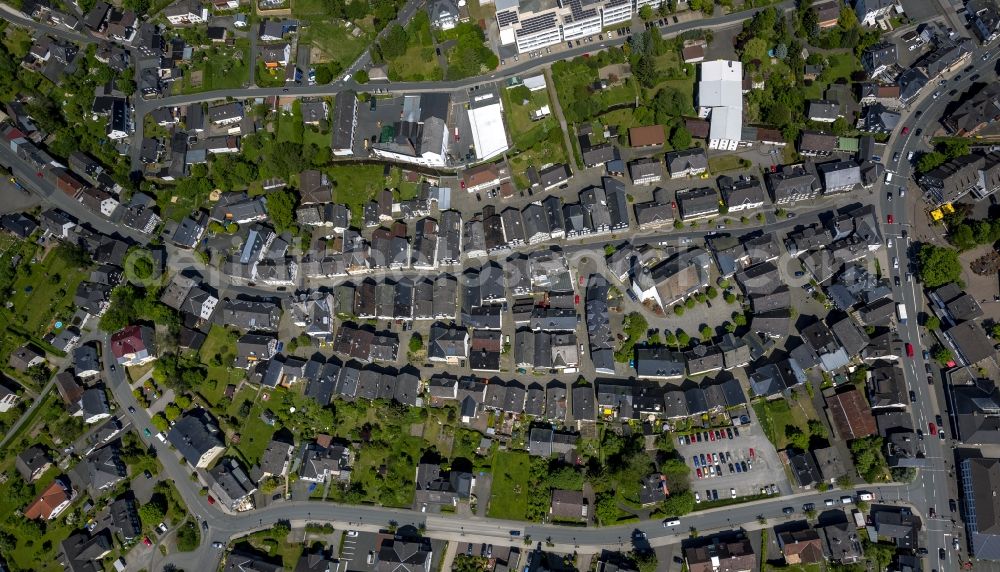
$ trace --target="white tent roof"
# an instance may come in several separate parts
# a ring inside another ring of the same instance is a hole
[[[484,160],[500,154],[507,150],[508,146],[501,105],[498,97],[494,104],[479,106],[472,105],[468,111],[468,116],[473,138],[477,159]]]
[[[712,109],[710,121],[710,139],[728,140],[733,141],[740,141],[742,137],[742,109],[738,107],[718,107]]]

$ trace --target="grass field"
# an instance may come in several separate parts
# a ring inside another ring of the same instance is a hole
[[[562,134],[559,132],[560,144],[553,144],[548,139],[541,142],[532,148],[517,154],[509,159],[515,184],[520,189],[527,189],[530,185],[526,174],[528,167],[533,166],[537,169],[546,164],[563,162],[567,161],[566,151],[562,142]]]
[[[388,77],[394,81],[412,81],[439,80],[443,78],[444,70],[440,67],[434,46],[434,38],[427,18],[421,17],[412,19],[406,26],[406,30],[409,40],[407,50],[400,56],[388,61]]]
[[[249,65],[254,64],[250,59],[248,39],[238,38],[233,47],[223,46],[214,46],[205,51],[196,53],[188,71],[180,82],[179,93],[192,93],[242,87],[249,81]],[[202,84],[195,86],[190,83],[190,74],[194,71],[202,71]]]
[[[786,448],[789,442],[785,435],[785,429],[788,425],[797,427],[805,433],[809,434],[808,423],[809,419],[818,419],[813,406],[807,395],[800,394],[795,399],[787,400],[782,399],[769,401],[763,400],[757,400],[753,402],[753,407],[762,428],[769,439],[779,451]]]
[[[367,21],[358,24],[364,32],[355,38],[341,20],[329,18],[310,17],[308,26],[303,27],[300,32],[300,42],[304,45],[311,45],[319,51],[318,58],[313,62],[337,62],[343,70],[348,68],[365,49],[374,33]],[[293,3],[293,13],[297,12],[295,6],[301,3],[297,1]],[[310,2],[320,0],[306,0]]]
[[[722,155],[709,158],[709,172],[714,174],[741,169],[741,158],[736,155]]]
[[[74,258],[66,248],[60,246],[49,251],[41,261],[34,264],[30,262],[34,256],[41,256],[42,252],[33,245],[26,243],[17,243],[12,249],[17,249],[22,259],[17,269],[17,276],[12,285],[12,295],[8,298],[10,319],[12,323],[24,329],[29,335],[40,337],[51,329],[54,323],[59,320],[68,321],[72,315],[73,299],[77,286],[89,276],[87,269],[76,266]]]
[[[404,54],[388,63],[388,69],[387,74],[392,81],[427,81],[443,79],[443,71],[439,64],[434,48],[429,46],[411,45]]]
[[[543,119],[534,121],[531,114],[544,106],[549,106],[551,111],[551,104],[547,89],[530,92],[530,98],[525,101],[513,101],[511,97],[511,90],[505,88],[502,92],[505,107],[507,111],[507,120],[508,128],[515,147],[525,149],[532,147],[536,141],[545,138],[545,133],[554,128],[559,129],[558,120],[551,114]]]
[[[841,54],[831,54],[827,56],[828,60],[828,66],[816,81],[815,79],[811,85],[804,87],[803,93],[806,99],[818,99],[822,98],[824,92],[829,85],[839,78],[850,79],[852,73],[859,69],[858,60],[851,53],[843,53]]]
[[[497,451],[493,465],[494,469],[490,503],[487,514],[490,518],[497,518],[519,520],[525,520],[528,504],[528,495],[533,493],[523,490],[529,480],[530,456],[524,451]]]
[[[345,204],[350,208],[352,216],[352,224],[360,227],[363,220],[363,208],[365,204],[375,197],[377,193],[383,189],[386,183],[383,173],[383,167],[376,165],[345,165],[328,168],[327,172],[334,185],[334,202]]]
[[[216,325],[209,332],[199,354],[200,361],[207,366],[207,373],[205,381],[198,389],[200,394],[214,407],[228,408],[229,404],[221,403],[226,386],[231,383],[238,383],[245,375],[244,370],[232,367],[236,352],[235,346],[231,341],[225,329]],[[214,365],[218,362],[222,365]]]

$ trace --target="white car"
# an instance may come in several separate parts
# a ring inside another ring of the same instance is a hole
[[[840,499],[841,503],[847,505],[845,504],[850,504],[854,502],[854,501],[853,497],[849,496],[842,496]]]
[[[907,156],[907,160],[910,161],[912,161],[913,157],[914,157],[915,153],[914,151],[910,151]]]
[[[903,187],[899,187],[898,192],[899,197],[904,197],[905,195],[905,190]]]
[[[887,239],[887,246],[890,248],[892,248],[894,244],[894,242],[892,238],[891,237]]]
[[[899,266],[899,262],[897,257],[894,257],[893,260],[893,268],[898,270]]]
[[[358,537],[359,533],[355,530],[348,530],[346,534],[347,537],[352,537],[350,538]]]
[[[735,488],[731,488],[731,497],[732,499],[736,499],[737,497],[736,490]]]
[[[680,524],[680,520],[676,518],[672,518],[674,519],[668,519],[663,522],[663,527],[668,527],[679,526]]]
[[[830,506],[834,506],[835,502],[831,499],[825,499],[824,504],[829,507]]]
[[[700,493],[696,492],[695,495],[695,497],[696,503],[700,503],[701,501]]]

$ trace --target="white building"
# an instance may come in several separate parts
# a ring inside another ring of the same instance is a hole
[[[171,24],[175,26],[205,23],[208,19],[208,10],[195,0],[183,0],[169,6],[163,10],[163,14]]]
[[[866,26],[875,26],[876,20],[887,15],[894,10],[898,13],[902,13],[902,9],[896,0],[856,0],[855,11],[859,21]]]
[[[472,133],[477,160],[482,161],[492,158],[508,150],[509,146],[503,120],[503,109],[501,99],[498,93],[492,92],[474,97],[470,103],[467,113]]]
[[[702,62],[698,101],[701,116],[709,115],[710,121],[709,149],[736,150],[742,138],[742,89],[743,71],[741,62],[722,60]]]
[[[652,0],[636,5],[630,0],[543,0],[496,0],[495,5],[501,43],[505,45],[515,44],[520,54],[560,43],[597,35],[606,27],[629,21],[640,5],[653,4]]]

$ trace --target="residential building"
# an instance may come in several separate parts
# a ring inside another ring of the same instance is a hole
[[[762,207],[766,201],[766,193],[763,186],[758,178],[752,175],[744,175],[734,178],[723,175],[718,178],[718,184],[725,204],[730,214]]]
[[[985,85],[980,85],[975,93],[968,92],[962,96],[959,104],[956,108],[941,119],[942,123],[951,134],[960,137],[966,137],[977,133],[1000,120],[1000,85],[992,82]]]
[[[72,489],[60,479],[56,479],[45,489],[41,492],[37,498],[24,509],[23,516],[28,519],[52,520],[58,517],[70,504],[74,496]]]
[[[164,8],[162,12],[170,24],[176,26],[199,24],[207,22],[208,16],[208,11],[196,0],[181,0]]]
[[[630,176],[634,185],[647,185],[657,183],[661,181],[663,173],[663,169],[662,164],[659,159],[653,158],[642,158],[629,163],[628,166]]]
[[[156,359],[156,352],[153,329],[143,325],[132,325],[113,334],[111,338],[111,350],[116,360],[119,365],[131,367],[145,364]]]
[[[706,187],[697,188],[677,191],[676,198],[680,219],[685,222],[697,219],[717,216],[720,211],[720,203],[718,195],[714,188]]]
[[[169,442],[178,450],[188,463],[197,468],[207,468],[217,456],[223,453],[224,449],[223,436],[215,421],[206,410],[198,409],[186,413],[177,420],[167,435]]]
[[[809,120],[824,123],[832,123],[837,119],[842,116],[838,102],[823,100],[813,100],[807,102],[807,116]]]
[[[725,540],[719,537],[711,538],[707,544],[703,543],[697,546],[691,546],[684,549],[684,560],[689,572],[714,572],[727,571],[738,572],[755,570],[757,566],[757,555],[753,552],[750,540],[742,536],[737,539],[731,540]]]
[[[856,0],[855,7],[855,11],[859,21],[866,26],[874,26],[877,20],[884,17],[889,17],[889,14],[894,11],[902,12],[902,9],[896,0]]]
[[[683,151],[668,152],[665,157],[667,168],[672,179],[695,176],[699,175],[707,171],[708,167],[708,163],[707,156],[703,148],[694,148]]]

